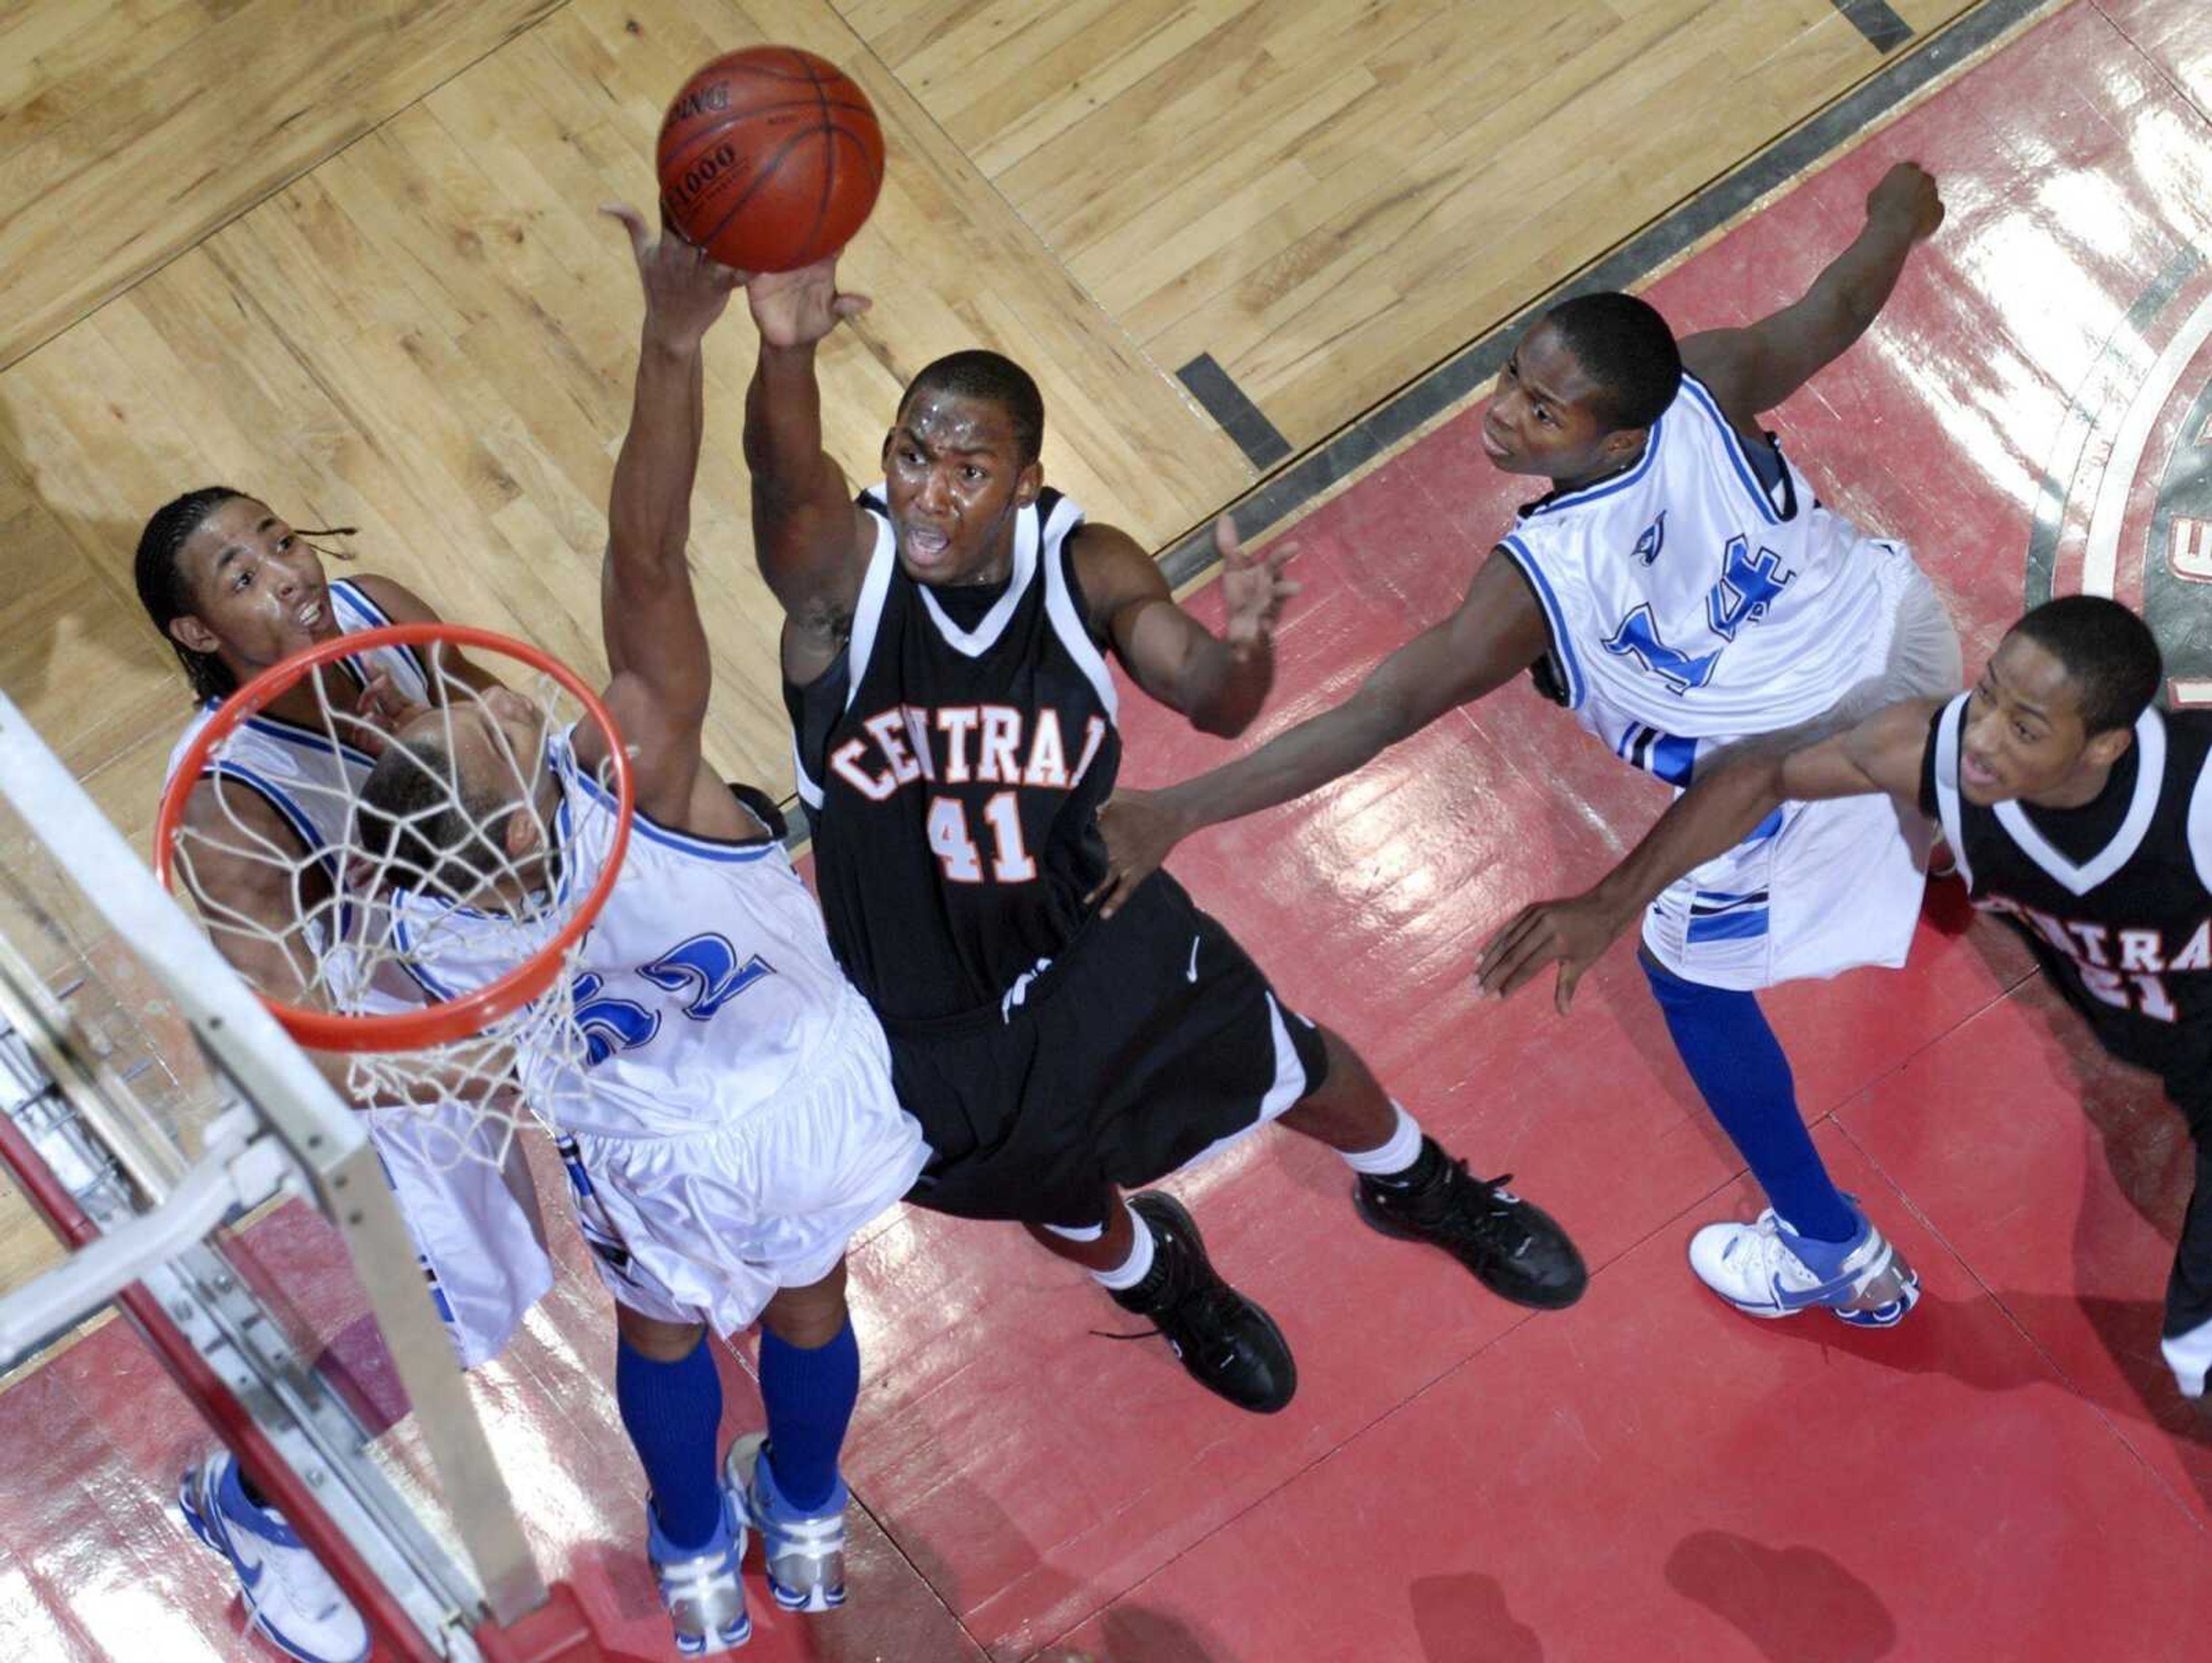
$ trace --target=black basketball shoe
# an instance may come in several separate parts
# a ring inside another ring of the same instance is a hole
[[[1182,1205],[1164,1193],[1150,1192],[1134,1196],[1128,1205],[1153,1235],[1155,1265],[1137,1288],[1111,1292],[1117,1304],[1152,1321],[1194,1380],[1241,1408],[1262,1414],[1279,1411],[1291,1402],[1296,1386],[1296,1367],[1285,1338],[1263,1308],[1231,1287],[1210,1265],[1195,1223]]]
[[[1557,1309],[1573,1304],[1587,1288],[1588,1272],[1571,1240],[1549,1215],[1506,1190],[1510,1174],[1491,1180],[1470,1176],[1466,1161],[1448,1156],[1433,1138],[1424,1137],[1421,1155],[1406,1174],[1395,1180],[1362,1174],[1357,1181],[1356,1205],[1362,1219],[1383,1235],[1431,1243],[1451,1253],[1492,1291],[1513,1302],[1540,1309]]]

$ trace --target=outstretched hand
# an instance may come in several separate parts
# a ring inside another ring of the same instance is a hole
[[[1945,216],[1946,207],[1940,196],[1936,179],[1916,162],[1906,161],[1893,165],[1873,189],[1867,200],[1867,217],[1870,222],[1887,217],[1905,228],[1910,240],[1924,240],[1936,230]]]
[[[745,282],[753,318],[764,345],[778,348],[811,347],[831,333],[840,322],[865,313],[873,304],[868,296],[839,292],[836,286],[836,257],[787,272],[755,274]]]
[[[1220,584],[1225,610],[1224,639],[1232,648],[1267,643],[1285,603],[1301,591],[1300,584],[1282,575],[1285,566],[1298,550],[1293,543],[1278,543],[1257,557],[1244,552],[1231,517],[1224,513],[1214,522],[1214,541],[1224,566]]]
[[[1115,792],[1098,813],[1098,825],[1106,844],[1107,876],[1085,898],[1085,905],[1097,904],[1102,916],[1111,916],[1152,873],[1158,870],[1174,847],[1194,828],[1168,792],[1125,789]]]
[[[1509,998],[1550,962],[1560,965],[1553,997],[1556,1009],[1562,1016],[1569,1011],[1576,985],[1622,931],[1626,921],[1595,895],[1587,895],[1528,906],[1484,945],[1474,975],[1480,993]]]
[[[639,210],[624,202],[604,204],[600,211],[620,222],[628,232],[645,293],[647,331],[653,341],[677,351],[691,352],[726,308],[731,293],[747,281],[745,274],[720,264],[664,222],[659,235],[653,235]]]

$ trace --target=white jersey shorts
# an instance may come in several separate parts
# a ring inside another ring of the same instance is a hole
[[[518,1135],[501,1148],[501,1120],[481,1117],[467,1104],[448,1103],[428,1108],[387,1108],[369,1112],[368,1129],[415,1246],[432,1299],[463,1367],[474,1369],[502,1350],[532,1307],[552,1287],[553,1273],[537,1198]]]
[[[1860,965],[1893,968],[1904,963],[1922,904],[1933,829],[1917,814],[1881,795],[1784,804],[1741,845],[1669,886],[1648,910],[1643,930],[1644,945],[1668,969],[1685,980],[1727,989],[1755,990],[1792,980],[1829,977]],[[1824,715],[1784,733],[1759,736],[1759,748],[1802,746],[1850,726],[1876,709],[1904,700],[1954,695],[1961,683],[1961,653],[1955,629],[1931,585],[1900,545],[1869,542],[1860,552],[1881,561],[1876,574],[1889,624],[1885,639],[1869,644],[1867,673]],[[1724,759],[1724,750],[1711,762],[1700,757],[1700,772]]]
[[[678,1133],[626,1137],[585,1131],[559,1138],[580,1221],[605,1284],[619,1305],[669,1323],[703,1323],[726,1336],[755,1322],[777,1290],[815,1284],[835,1269],[853,1235],[906,1194],[928,1156],[918,1122],[901,1108],[891,1089],[890,1053],[879,1023],[850,988],[804,1077],[775,1099],[716,1125]]]

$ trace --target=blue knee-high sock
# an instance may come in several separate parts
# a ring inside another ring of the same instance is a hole
[[[1645,955],[1638,955],[1681,1059],[1716,1118],[1744,1159],[1776,1211],[1798,1235],[1818,1241],[1843,1241],[1857,1233],[1858,1219],[1831,1180],[1798,1114],[1790,1066],[1752,992],[1717,988],[1679,978]]]
[[[837,1458],[860,1388],[860,1361],[856,1338],[849,1318],[836,1337],[823,1346],[809,1349],[793,1345],[763,1326],[759,1354],[759,1380],[767,1418],[768,1454],[777,1492],[801,1514],[818,1511],[830,1501],[838,1486]]]
[[[672,1546],[686,1549],[705,1546],[720,1526],[723,1502],[716,1452],[723,1397],[718,1375],[703,1336],[700,1343],[676,1363],[655,1361],[621,1341],[617,1352],[616,1386],[620,1416],[643,1466],[661,1533]]]

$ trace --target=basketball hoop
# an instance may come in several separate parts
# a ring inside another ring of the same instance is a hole
[[[466,1101],[489,1116],[495,1101],[511,1102],[517,1061],[580,1053],[568,968],[617,878],[635,808],[629,762],[605,706],[574,672],[538,648],[484,629],[421,622],[349,633],[308,648],[266,670],[217,706],[181,757],[161,799],[154,860],[162,883],[191,896],[216,938],[248,939],[290,963],[297,986],[253,989],[295,1040],[311,1050],[345,1053],[356,1104],[374,1108]],[[361,792],[377,760],[391,747],[444,761],[445,775],[418,762],[434,801],[402,818],[362,809]],[[592,874],[570,883],[558,830],[566,816],[542,806],[572,792],[592,792],[612,804],[613,824]],[[398,650],[430,697],[404,714],[422,731],[404,743],[388,731],[392,712],[367,714],[352,707]],[[426,847],[412,833],[434,816],[441,831],[459,835],[496,906],[440,889],[461,856],[440,854],[430,867],[399,851]],[[209,895],[196,869],[218,858],[289,899],[256,917]],[[466,723],[485,736],[508,792],[487,806],[464,786],[454,735]],[[303,683],[316,690],[313,725],[269,718],[269,707]],[[538,754],[509,743],[494,705],[508,713],[535,707]],[[528,859],[504,853],[504,822],[514,813],[532,816],[538,835]],[[248,797],[276,808],[295,835],[282,843],[240,815]],[[507,690],[480,690],[454,670],[454,650],[472,651]],[[570,737],[596,729],[606,759],[592,774],[578,766]],[[456,978],[446,962],[462,920],[471,932],[472,976]],[[187,822],[187,800],[212,779],[220,817]],[[270,770],[289,758],[301,763],[280,780]],[[485,969],[485,939],[496,943],[494,970]]]

